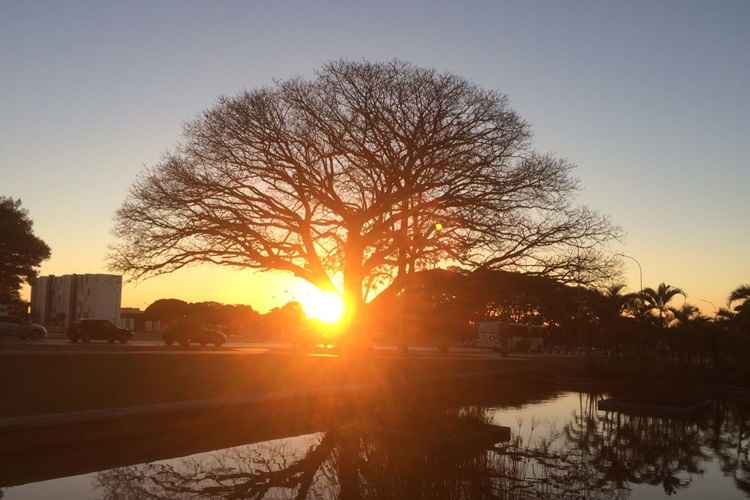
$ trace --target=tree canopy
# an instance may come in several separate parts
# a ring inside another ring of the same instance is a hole
[[[511,108],[505,95],[481,88],[460,77],[395,61],[381,63],[337,61],[323,66],[312,79],[295,78],[219,100],[217,104],[185,127],[183,143],[138,178],[116,216],[115,231],[120,241],[111,254],[112,267],[138,278],[174,271],[190,264],[207,262],[241,268],[287,271],[324,289],[336,289],[340,277],[349,315],[355,315],[376,293],[399,290],[409,275],[441,263],[466,267],[523,271],[568,281],[591,282],[610,270],[611,261],[602,254],[600,247],[619,232],[605,217],[574,203],[578,182],[572,175],[573,163],[532,150],[530,126]]]
[[[0,303],[11,303],[20,301],[19,290],[24,281],[29,282],[37,276],[38,268],[42,262],[50,257],[50,249],[47,244],[35,235],[33,231],[33,223],[26,210],[21,207],[21,201],[6,197],[0,197]]]
[[[144,314],[145,317],[151,320],[174,321],[184,317],[189,312],[190,306],[188,302],[178,299],[169,298],[156,300],[145,309]]]

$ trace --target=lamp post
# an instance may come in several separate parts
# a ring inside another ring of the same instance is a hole
[[[622,253],[617,253],[616,256],[619,256],[627,258],[635,262],[637,265],[639,269],[640,288],[640,292],[644,291],[643,290],[643,272],[641,264],[638,259],[632,256]]]

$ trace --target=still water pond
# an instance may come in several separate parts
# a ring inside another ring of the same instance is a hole
[[[600,395],[567,392],[535,401],[464,407],[458,410],[400,411],[382,415],[376,411],[310,432],[286,437],[146,463],[118,467],[89,473],[2,488],[3,499],[141,499],[238,498],[269,499],[441,498],[450,499],[652,499],[673,496],[686,499],[729,499],[750,497],[750,462],[748,458],[750,415],[738,403],[714,402],[699,416],[684,419],[638,416],[596,410]]]

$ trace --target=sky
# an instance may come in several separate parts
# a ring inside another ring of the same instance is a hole
[[[106,272],[107,247],[113,243],[113,216],[140,170],[155,163],[178,143],[183,125],[214,104],[219,98],[295,76],[311,77],[314,70],[332,59],[401,60],[458,74],[484,87],[507,93],[513,108],[533,126],[535,149],[556,154],[578,164],[576,174],[584,186],[577,200],[609,216],[626,234],[613,248],[641,261],[646,287],[663,281],[686,289],[688,300],[708,313],[725,304],[729,290],[750,280],[750,165],[750,29],[750,2],[491,1],[267,2],[12,2],[0,0],[0,195],[20,198],[34,220],[36,233],[52,247],[52,257],[42,265],[42,274]],[[280,276],[202,266],[124,287],[123,306],[143,307],[162,297],[250,304],[262,311],[293,299],[304,287]],[[639,289],[638,266],[625,260],[625,276],[631,291]]]

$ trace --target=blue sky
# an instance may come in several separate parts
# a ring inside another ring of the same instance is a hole
[[[334,58],[399,59],[456,73],[508,95],[514,108],[534,126],[536,147],[576,161],[584,188],[579,200],[610,216],[627,234],[617,249],[636,256],[643,263],[646,285],[665,281],[686,288],[690,301],[710,311],[707,300],[722,306],[730,289],[749,280],[750,147],[746,137],[750,128],[750,2],[466,2],[166,2],[68,2],[0,2],[0,194],[21,198],[35,220],[37,232],[53,247],[53,257],[42,267],[45,273],[104,271],[113,215],[138,172],[176,144],[183,123],[213,104],[219,96],[271,83],[275,77],[310,76],[315,68]],[[262,309],[287,299],[283,280],[211,269],[196,269],[125,288],[124,304],[143,306],[163,295],[253,303]],[[638,288],[637,270],[626,262],[627,280],[632,289]]]

